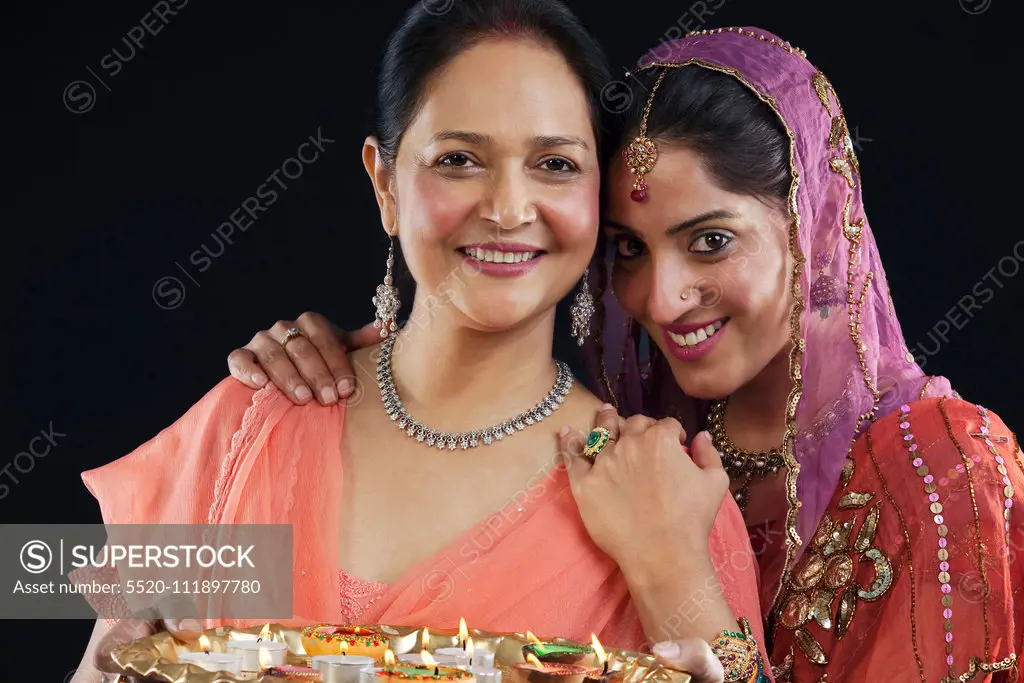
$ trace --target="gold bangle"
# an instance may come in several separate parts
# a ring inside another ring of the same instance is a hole
[[[741,618],[737,621],[742,631],[737,632],[725,630],[718,634],[711,643],[712,651],[722,664],[725,675],[723,680],[727,683],[755,683],[762,679],[762,669],[758,647],[750,628],[749,621],[745,618]]]

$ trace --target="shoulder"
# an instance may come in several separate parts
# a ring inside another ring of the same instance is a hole
[[[915,468],[925,467],[937,478],[949,474],[948,469],[971,468],[982,463],[1000,464],[999,460],[1012,459],[1018,449],[1014,435],[998,416],[984,407],[958,398],[930,398],[906,404],[874,424],[861,440],[869,453],[881,454],[880,463],[885,463],[886,468],[911,466]],[[919,459],[923,464],[914,465]]]
[[[1019,447],[1013,434],[998,416],[981,406],[953,398],[931,398],[905,405],[873,426],[859,441],[854,450],[858,481],[848,487],[870,488],[873,483],[905,519],[906,529],[912,538],[918,530],[931,538],[935,529],[946,530],[954,537],[985,539],[993,550],[1004,544],[1015,503],[1024,489],[1024,473],[1021,469]]]

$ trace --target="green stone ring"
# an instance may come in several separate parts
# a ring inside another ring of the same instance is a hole
[[[584,457],[594,460],[607,444],[610,439],[610,433],[605,427],[595,427],[588,435],[587,443],[583,453]]]

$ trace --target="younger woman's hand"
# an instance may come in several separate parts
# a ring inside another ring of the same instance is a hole
[[[333,404],[352,395],[355,390],[355,375],[347,358],[347,352],[381,342],[379,331],[371,323],[352,333],[341,330],[320,314],[307,312],[294,321],[281,320],[268,330],[260,330],[246,346],[231,352],[228,357],[228,365],[232,376],[250,388],[259,389],[271,381],[296,404],[303,406],[315,397],[323,405]],[[290,328],[297,328],[302,334],[283,343]]]
[[[666,641],[656,643],[651,650],[659,662],[666,667],[687,672],[691,675],[694,683],[722,683],[724,679],[724,670],[722,665],[707,642],[698,638],[688,638],[680,640]]]
[[[694,437],[689,453],[682,445],[686,436],[679,422],[670,418],[659,420],[639,415],[622,420],[611,406],[605,406],[598,414],[595,425],[609,430],[610,439],[593,462],[582,455],[587,435],[563,427],[560,447],[580,514],[592,540],[618,564],[626,574],[638,573],[646,576],[655,571],[684,571],[678,562],[707,557],[709,535],[728,489],[729,479],[708,434],[703,432]]]

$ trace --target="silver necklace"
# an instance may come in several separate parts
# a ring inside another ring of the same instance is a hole
[[[556,360],[557,376],[553,387],[546,397],[534,407],[500,424],[471,432],[453,433],[441,432],[421,423],[410,416],[405,409],[395,387],[391,365],[393,346],[398,335],[393,333],[381,345],[380,354],[377,364],[377,380],[383,404],[391,420],[411,438],[426,445],[449,450],[475,448],[481,444],[489,445],[539,422],[559,408],[572,388],[573,377],[568,365]]]

